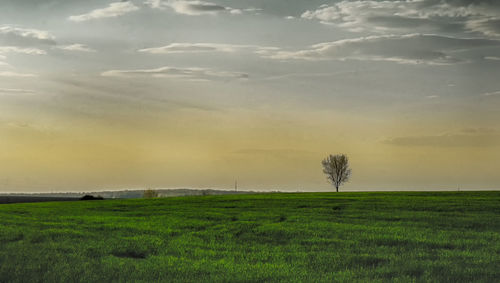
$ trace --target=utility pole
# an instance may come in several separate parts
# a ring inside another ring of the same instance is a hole
[[[235,180],[234,188],[236,192],[237,190],[237,180]]]

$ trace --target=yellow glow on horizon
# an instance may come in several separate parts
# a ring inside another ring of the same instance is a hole
[[[140,121],[138,117],[128,117],[141,122],[129,125],[125,123],[112,125],[92,121],[64,122],[48,125],[27,125],[21,124],[0,127],[2,152],[0,156],[0,168],[4,187],[38,190],[91,189],[145,187],[231,187],[234,179],[239,179],[242,189],[311,189],[324,190],[330,188],[321,172],[320,161],[329,153],[344,153],[349,156],[353,172],[352,181],[345,187],[354,189],[383,188],[447,188],[462,184],[485,188],[499,182],[494,170],[500,166],[498,147],[494,145],[488,147],[474,146],[403,146],[386,143],[389,132],[393,136],[416,136],[429,134],[415,132],[411,126],[385,119],[371,120],[344,113],[322,112],[302,113],[296,116],[293,111],[276,113],[253,111],[216,112],[193,110],[158,115],[157,119]]]

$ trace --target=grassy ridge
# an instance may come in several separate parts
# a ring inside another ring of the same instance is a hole
[[[313,193],[214,196],[153,199],[121,200],[0,205],[0,281],[26,282],[49,281],[61,282],[144,281],[185,282],[216,281],[239,282],[276,281],[330,282],[334,281],[397,281],[401,282],[440,281],[460,282],[467,281],[499,282],[500,273],[500,192],[413,192],[409,193]]]

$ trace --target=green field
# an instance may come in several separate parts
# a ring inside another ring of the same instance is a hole
[[[150,199],[35,203],[0,205],[0,282],[100,282],[104,281],[221,282],[259,282],[263,281],[300,282],[367,282],[386,281],[409,282],[500,282],[500,192],[413,192],[409,193],[311,193],[235,195]]]

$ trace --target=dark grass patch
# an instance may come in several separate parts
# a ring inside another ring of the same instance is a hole
[[[423,276],[426,270],[426,268],[422,266],[418,265],[407,265],[409,266],[404,266],[400,271],[400,273],[414,278],[419,278]]]
[[[271,228],[273,229],[268,229],[257,231],[251,234],[247,234],[247,239],[257,243],[277,245],[285,245],[289,243],[293,237],[288,231],[275,228]]]
[[[410,241],[406,239],[392,238],[386,237],[388,238],[377,238],[373,240],[373,243],[376,245],[380,246],[399,247],[406,247],[410,245]]]
[[[127,250],[125,251],[116,251],[112,252],[112,255],[117,256],[115,257],[126,258],[139,259],[143,259],[147,258],[148,254],[147,253],[143,251]]]
[[[303,208],[312,208],[315,206],[311,205],[300,205],[295,208],[300,208],[298,209]]]
[[[91,247],[87,247],[82,253],[86,256],[85,257],[92,259],[96,259],[102,257],[105,253],[105,251],[103,247],[99,246],[89,246]]]
[[[363,267],[374,268],[380,265],[382,265],[388,262],[388,260],[384,258],[374,255],[356,255],[349,258],[346,263],[347,266],[359,266]]]
[[[445,249],[452,250],[457,248],[457,245],[447,242],[425,242],[421,243],[418,243],[424,245],[429,248],[432,249]]]
[[[107,244],[112,246],[111,254],[117,257],[126,258],[140,259],[144,259],[151,255],[157,254],[159,249],[163,245],[163,241],[156,237],[146,236],[134,236],[115,240]]]
[[[234,226],[229,228],[229,230],[236,238],[240,239],[245,238],[246,235],[255,233],[255,229],[260,225],[256,223],[246,222],[240,222],[235,224]]]
[[[31,215],[31,213],[27,211],[23,210],[15,210],[8,212],[10,213],[20,215]]]
[[[279,222],[283,222],[287,220],[287,217],[284,215],[280,215],[277,221],[279,224]]]
[[[0,235],[0,243],[4,243],[15,242],[23,240],[25,238],[23,233],[21,232],[12,232],[4,235]]]

